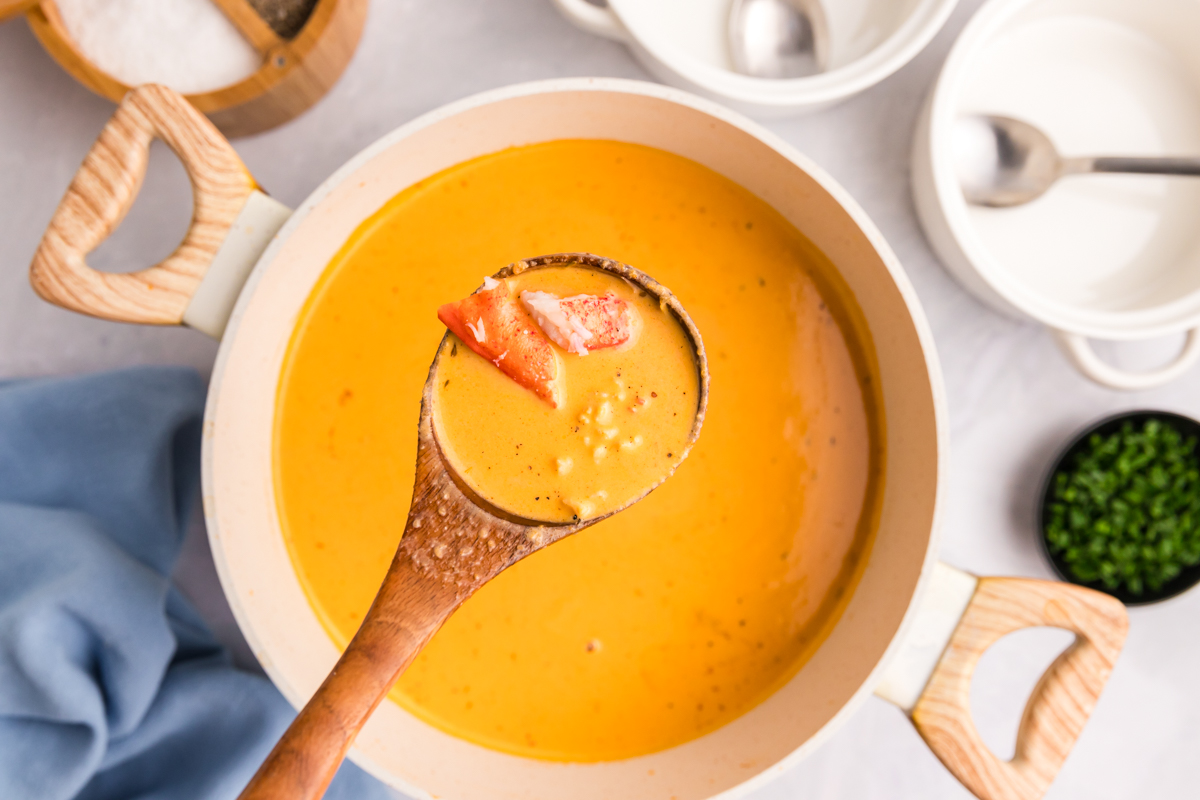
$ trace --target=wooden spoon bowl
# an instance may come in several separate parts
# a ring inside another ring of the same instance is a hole
[[[451,335],[447,333],[433,362],[422,395],[414,492],[408,519],[395,556],[372,605],[337,664],[282,737],[241,795],[242,800],[314,800],[323,794],[361,727],[420,651],[455,610],[481,586],[524,557],[596,523],[642,499],[675,470],[614,511],[572,524],[545,523],[513,515],[474,494],[449,466],[438,443],[432,418],[438,362],[449,346]],[[684,459],[699,435],[707,407],[710,379],[707,359],[699,331],[675,296],[651,277],[625,264],[590,254],[562,253],[518,261],[495,274],[499,280],[528,270],[556,266],[580,266],[612,273],[658,298],[679,319],[693,344],[700,388],[694,423],[676,466]]]

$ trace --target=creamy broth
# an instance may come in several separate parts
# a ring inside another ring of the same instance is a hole
[[[453,334],[438,363],[435,385],[434,419],[440,446],[452,468],[476,493],[498,507],[529,520],[566,523],[600,516],[626,505],[666,478],[683,457],[693,427],[699,395],[699,377],[688,332],[657,297],[636,289],[615,275],[590,269],[557,267],[531,270],[507,279],[504,288],[514,296],[525,290],[544,291],[562,297],[611,294],[625,301],[637,319],[637,335],[620,347],[597,349],[580,356],[550,344],[557,354],[560,396],[554,406],[501,372],[496,365],[470,350]]]
[[[488,747],[535,758],[591,762],[637,756],[688,741],[743,714],[796,674],[836,622],[867,559],[882,493],[882,425],[874,360],[865,323],[832,264],[768,205],[730,181],[686,159],[654,149],[619,142],[570,140],[514,148],[456,166],[407,189],[367,220],[334,258],[303,312],[287,356],[278,396],[275,466],[277,498],[286,540],[302,584],[333,641],[343,647],[361,622],[396,548],[411,500],[421,386],[445,329],[433,313],[441,303],[473,292],[484,274],[528,256],[565,251],[597,253],[629,264],[661,280],[681,299],[704,336],[712,378],[704,432],[676,475],[638,504],[519,563],[482,588],[454,614],[396,685],[392,700],[437,728]]]

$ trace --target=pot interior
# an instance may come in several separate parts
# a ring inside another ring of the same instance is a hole
[[[379,777],[411,795],[457,798],[558,797],[703,798],[769,774],[770,768],[801,756],[869,691],[880,663],[897,636],[930,555],[939,474],[941,402],[928,334],[908,282],[872,225],[836,185],[783,145],[774,146],[746,129],[748,125],[716,106],[658,87],[628,82],[579,80],[516,87],[462,102],[403,127],[350,162],[306,201],[256,267],[228,329],[215,372],[205,433],[205,499],[210,535],[222,580],[241,627],[270,676],[294,705],[306,701],[339,655],[306,598],[283,540],[274,497],[272,435],[280,369],[297,318],[327,264],[358,226],[405,187],[455,164],[512,146],[563,139],[608,139],[647,145],[691,159],[740,184],[772,205],[830,258],[855,296],[874,341],[886,423],[886,475],[878,530],[868,563],[852,599],[830,636],[790,682],[753,710],[705,736],[658,753],[620,761],[576,764],[527,759],[473,745],[427,725],[392,703],[383,703],[359,737],[352,757]]]

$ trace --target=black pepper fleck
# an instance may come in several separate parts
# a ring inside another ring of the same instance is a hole
[[[250,5],[278,36],[284,39],[291,39],[298,34],[311,15],[318,0],[249,0]]]

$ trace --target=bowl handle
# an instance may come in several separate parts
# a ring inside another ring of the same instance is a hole
[[[1188,370],[1200,359],[1200,328],[1193,328],[1188,331],[1183,348],[1172,362],[1162,367],[1146,372],[1128,372],[1103,362],[1096,354],[1087,338],[1082,335],[1053,328],[1055,339],[1074,366],[1087,377],[1100,385],[1113,389],[1130,391],[1154,388],[1170,383]]]
[[[115,321],[168,325],[185,323],[219,338],[246,274],[291,211],[262,193],[236,153],[214,126],[179,94],[163,86],[145,85],[129,91],[85,158],[54,215],[35,254],[30,271],[31,286],[43,299],[67,309]],[[193,216],[188,230],[176,250],[158,265],[130,273],[105,273],[89,268],[85,257],[116,229],[134,202],[146,171],[150,144],[155,137],[162,139],[182,161],[193,187]]]
[[[981,800],[1036,800],[1042,797],[1059,771],[1093,709],[1120,652],[1129,627],[1124,604],[1109,595],[1065,583],[1019,578],[976,578],[939,563],[910,635],[875,692],[907,710],[918,732],[945,766]],[[1003,762],[990,751],[973,724],[970,707],[970,685],[974,670],[985,650],[1009,632],[1039,626],[1063,628],[1076,634],[1076,640],[1049,666],[1030,696],[1019,728],[1014,759]],[[920,668],[931,652],[932,671]]]
[[[617,41],[626,42],[629,37],[624,26],[608,5],[601,6],[592,4],[586,0],[553,0],[554,4],[566,18],[582,30]]]

